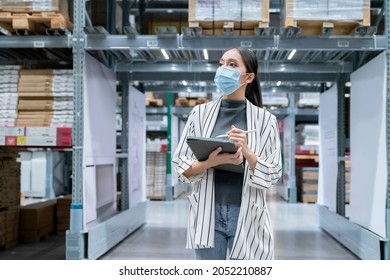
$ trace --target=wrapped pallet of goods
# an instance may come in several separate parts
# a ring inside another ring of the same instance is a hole
[[[237,0],[189,0],[189,14],[188,12],[189,27],[202,27],[202,35],[220,35],[224,34],[224,29],[233,30],[233,35],[253,35],[256,27],[265,28],[269,26],[269,0],[249,0],[245,1]]]
[[[69,9],[73,1],[63,0],[35,0],[31,1],[15,0],[0,0],[0,26],[3,30],[12,34],[17,32],[19,30],[25,30],[32,33],[39,34],[46,34],[48,30],[54,29],[61,30],[67,30],[71,31],[73,27],[70,16]]]
[[[370,0],[292,0],[282,0],[281,5],[281,23],[282,27],[300,27],[302,35],[320,35],[328,30],[331,31],[331,35],[351,35],[357,27],[370,27]]]

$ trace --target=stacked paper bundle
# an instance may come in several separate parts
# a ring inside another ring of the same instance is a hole
[[[298,106],[301,107],[319,107],[320,103],[320,93],[318,92],[314,92],[312,93],[302,93],[299,95]]]
[[[0,85],[0,127],[14,127],[17,114],[17,105],[18,97],[17,90],[19,74],[19,66],[0,66],[0,75],[2,78],[2,82]]]
[[[363,20],[365,15],[365,10],[370,7],[370,1],[342,0],[285,0],[285,6],[287,17],[292,18],[298,20],[336,20],[340,21]]]
[[[289,101],[287,94],[288,93],[263,93],[262,95],[263,105],[268,106],[284,107],[288,107]]]
[[[309,145],[307,146],[314,145],[319,145],[319,125],[317,124],[301,124],[296,126],[296,144],[299,145]]]
[[[0,10],[14,12],[30,12],[53,11],[59,11],[59,9],[60,5],[60,0],[33,0],[28,1],[24,0],[0,0]],[[66,2],[63,0],[61,0],[62,2]]]
[[[237,0],[226,0],[222,1],[208,0],[193,0],[189,2],[190,12],[195,14],[194,20],[199,21],[220,21],[218,20],[227,21],[259,21],[264,20],[263,13],[264,9],[267,9],[269,1],[265,0],[249,0],[245,1]]]
[[[161,200],[165,199],[166,191],[166,153],[159,152],[155,152],[147,151],[146,154],[146,194],[147,198]]]
[[[16,126],[64,127],[72,127],[73,119],[73,74],[72,70],[57,70],[45,69],[43,70],[20,70],[20,76],[18,90],[19,99],[18,104],[18,117],[16,122]]]

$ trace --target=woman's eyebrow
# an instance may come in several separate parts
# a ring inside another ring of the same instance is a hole
[[[227,58],[227,62],[232,62],[239,63],[239,61],[233,58],[229,58],[228,60]],[[222,59],[221,58],[220,62],[224,62],[226,60]]]

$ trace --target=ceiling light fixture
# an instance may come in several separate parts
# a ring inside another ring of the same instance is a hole
[[[208,60],[209,58],[207,49],[203,49],[203,54],[205,59]]]
[[[288,60],[291,60],[295,54],[296,53],[296,49],[293,49],[288,57]]]
[[[279,81],[275,84],[278,86],[282,85],[281,84],[281,81]]]
[[[164,56],[166,60],[169,60],[169,57],[165,49],[161,49],[161,51]]]

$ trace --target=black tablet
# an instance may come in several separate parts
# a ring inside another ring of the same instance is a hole
[[[219,147],[221,147],[223,152],[231,153],[235,153],[237,150],[233,142],[227,139],[213,138],[200,137],[192,136],[188,136],[186,140],[188,145],[191,149],[198,161],[203,161],[208,158],[210,153]],[[244,169],[244,165],[242,164],[237,165],[231,164],[225,164],[214,167],[216,168],[233,172],[243,173]]]

